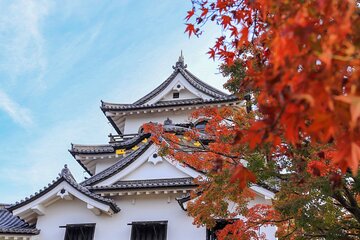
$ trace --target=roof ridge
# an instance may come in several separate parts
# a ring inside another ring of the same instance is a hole
[[[184,180],[195,179],[192,177],[182,177],[180,178],[164,178],[148,179],[131,180],[129,180],[121,181],[121,180],[115,183],[114,184],[114,185],[120,183],[141,182],[147,182],[158,181],[162,181],[166,182],[164,181],[177,180]]]
[[[129,104],[125,106],[121,106],[111,105],[104,106],[103,110],[129,110],[142,109],[146,109],[156,107],[164,107],[177,106],[191,104],[191,105],[196,104],[216,103],[239,100],[237,99],[239,98],[234,95],[228,95],[220,98],[208,99],[198,99],[200,98],[190,99],[173,100],[169,101],[160,101],[156,103],[152,104],[137,105],[135,104]]]
[[[124,105],[127,105],[132,103],[114,103],[108,102],[101,100],[101,107],[108,104]]]
[[[60,174],[58,175],[61,177],[68,178],[74,181],[75,183],[76,181],[68,167],[67,164],[65,164],[63,169],[62,169]]]
[[[94,186],[90,187],[93,191],[100,190],[104,190],[125,189],[131,189],[152,188],[166,188],[191,187],[196,186],[196,184],[193,177],[184,177],[182,178],[177,178],[155,179],[137,180],[133,180],[119,181],[113,184],[104,186]]]
[[[192,73],[187,69],[183,69],[184,72],[192,77],[194,81],[195,80],[199,85],[203,85],[202,86],[210,89],[218,94],[225,96],[229,96],[231,94],[228,94],[208,84],[201,80]]]
[[[71,145],[75,147],[107,147],[112,145],[108,144],[96,144],[92,145],[88,144],[90,145],[80,144],[76,144],[72,143]]]
[[[85,186],[87,186],[98,183],[98,182],[111,176],[115,174],[127,166],[133,161],[151,145],[153,145],[151,141],[148,142],[141,146],[135,151],[131,153],[127,156],[121,159],[114,164],[100,172],[80,183],[80,185]]]
[[[179,71],[179,68],[175,68],[172,74],[163,82],[157,87],[143,97],[134,102],[133,105],[141,105],[145,103],[147,101],[153,98],[160,92],[167,87],[170,83],[175,77]]]
[[[151,136],[147,133],[141,133],[120,142],[117,142],[105,144],[94,145],[76,144],[71,143],[71,149],[68,151],[73,152],[74,152],[75,148],[84,148],[85,151],[85,149],[98,148],[112,148],[113,151],[114,149],[114,147],[124,147],[128,145],[130,146],[138,141],[140,141]]]
[[[9,211],[13,211],[13,210],[25,205],[33,200],[38,198],[45,194],[54,188],[58,185],[63,181],[65,181],[77,190],[91,198],[97,201],[99,201],[110,206],[111,208],[115,213],[120,211],[120,209],[116,204],[114,200],[103,197],[97,194],[91,192],[90,190],[76,182],[75,178],[74,178],[69,169],[68,169],[66,164],[65,164],[58,177],[46,186],[28,197],[11,205],[7,208]]]

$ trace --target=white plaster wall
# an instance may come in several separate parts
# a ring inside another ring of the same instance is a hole
[[[168,173],[172,172],[172,177],[177,177],[190,176],[194,178],[199,176],[200,173],[191,168],[183,166],[182,164],[176,161],[166,160],[168,164],[163,166],[159,163],[154,166],[154,168],[147,165],[144,165],[154,153],[158,150],[156,146],[152,145],[140,156],[133,162],[128,166],[123,169],[119,172],[95,184],[95,186],[104,186],[111,185],[129,175],[133,173],[135,174],[131,176],[134,180],[136,174],[141,180],[149,178],[164,178],[169,176]],[[142,168],[141,170],[141,174],[136,172],[138,168]],[[177,172],[177,170],[181,171],[182,173]],[[159,168],[159,170],[154,169],[155,168]]]
[[[188,177],[190,176],[186,174],[175,167],[165,160],[161,160],[163,161],[159,162],[155,165],[151,162],[147,161],[137,168],[132,172],[131,172],[120,180],[137,180],[156,179],[177,178],[181,178]]]
[[[150,121],[154,122],[163,123],[165,119],[170,118],[175,123],[183,123],[187,122],[189,116],[192,111],[185,110],[183,111],[175,111],[175,112],[171,110],[167,112],[143,114],[139,115],[138,114],[127,116],[125,123],[124,134],[130,134],[137,133],[141,125]],[[207,99],[211,99],[213,98],[201,92],[195,88],[179,73],[169,85],[160,93],[156,96],[144,104],[153,104],[160,101],[173,100],[173,88],[178,84],[183,85],[184,89],[180,91],[180,95],[179,99],[174,100],[190,99],[198,98]]]
[[[269,226],[267,227],[261,227],[260,230],[259,234],[265,233],[267,237],[267,239],[271,240],[275,240],[276,227],[274,226]],[[258,195],[256,195],[255,199],[251,201],[250,200],[249,207],[252,207],[257,204],[272,205],[272,201],[270,199],[266,199],[262,196]]]
[[[13,234],[0,234],[0,240],[39,240],[39,236],[35,235],[29,235]]]
[[[180,195],[171,194],[166,195],[150,195],[128,196],[116,199],[118,205],[122,211],[113,216],[109,216],[104,214],[97,216],[87,209],[85,203],[75,199],[71,201],[61,200],[48,207],[44,216],[39,216],[37,224],[37,228],[41,229],[40,235],[38,236],[40,240],[64,240],[65,228],[58,228],[67,224],[96,223],[94,240],[115,240],[113,239],[125,240],[130,239],[131,231],[131,226],[126,224],[136,221],[168,221],[167,240],[205,240],[206,232],[205,227],[198,228],[192,224],[193,219],[186,214],[180,207],[174,198]],[[274,234],[274,228],[261,229],[271,234],[266,237],[270,240],[275,239]],[[254,203],[264,202],[257,198]],[[167,201],[170,196],[170,202]]]
[[[96,174],[102,171],[116,163],[120,158],[115,158],[113,159],[101,159],[101,160],[96,162],[95,174]]]
[[[188,123],[189,121],[189,117],[192,111],[188,110],[180,110],[174,111],[170,109],[168,112],[152,113],[142,114],[140,115],[136,114],[127,116],[125,122],[124,134],[131,134],[138,133],[140,127],[145,123],[151,122],[155,123],[159,123],[163,124],[166,119],[169,118],[174,122],[172,123]]]
[[[144,104],[153,104],[161,100],[164,96],[173,91],[174,87],[178,84],[182,85],[182,86],[190,92],[199,97],[203,99],[209,99],[214,98],[210,96],[201,92],[192,86],[182,75],[183,74],[178,73],[171,83],[162,91],[156,96]]]
[[[192,99],[199,98],[199,96],[197,96],[186,89],[184,89],[180,91],[179,92],[179,98],[173,98],[173,93],[178,91],[172,91],[165,95],[160,101],[166,101],[175,100]]]
[[[131,226],[126,224],[136,221],[157,221],[168,220],[167,239],[172,240],[195,239],[205,239],[206,232],[204,228],[196,228],[192,223],[192,218],[187,216],[174,199],[175,195],[146,195],[134,197],[126,197],[116,200],[122,211],[111,217],[106,215],[96,216],[90,211],[86,209],[86,204],[78,200],[68,201],[59,201],[47,208],[47,214],[38,218],[37,228],[42,229],[38,239],[42,240],[64,240],[65,228],[58,228],[67,224],[96,223],[95,234],[94,240],[111,240],[115,239],[124,240],[130,239],[131,231]],[[168,203],[169,196],[172,200]],[[135,198],[135,203],[132,202]]]

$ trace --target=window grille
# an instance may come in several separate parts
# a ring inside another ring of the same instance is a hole
[[[167,221],[153,221],[149,222],[134,222],[128,225],[132,225],[131,238],[131,240],[166,240],[167,238]]]
[[[69,224],[65,226],[61,226],[61,228],[66,228],[64,240],[93,240],[94,236],[95,228],[95,224]]]
[[[206,240],[217,240],[217,236],[216,235],[218,231],[223,229],[227,224],[231,223],[231,222],[224,220],[218,220],[217,219],[216,224],[213,228],[209,229],[209,227],[206,231]]]
[[[173,95],[174,100],[175,99],[179,98],[180,94],[179,92],[174,92]]]

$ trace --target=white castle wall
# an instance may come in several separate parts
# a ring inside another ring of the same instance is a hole
[[[95,174],[96,174],[106,169],[114,164],[118,161],[120,160],[118,159],[101,159],[101,161],[97,161],[96,163]]]
[[[169,101],[176,100],[191,99],[195,99],[200,97],[198,96],[197,96],[192,93],[186,89],[182,89],[184,90],[179,91],[179,97],[178,99],[174,99],[173,97],[173,93],[178,91],[172,91],[165,95],[161,100],[162,101]]]
[[[111,240],[115,239],[126,240],[130,240],[131,232],[131,225],[127,224],[136,221],[168,221],[167,232],[167,239],[172,240],[206,240],[206,231],[205,227],[198,228],[192,224],[193,219],[188,216],[186,212],[182,210],[175,199],[176,195],[171,194],[165,195],[154,195],[126,196],[116,200],[118,205],[122,211],[112,216],[103,214],[99,216],[94,215],[91,211],[87,210],[85,203],[75,199],[71,201],[61,200],[46,208],[46,216],[39,216],[37,226],[41,231],[40,235],[38,236],[40,240],[64,240],[65,228],[58,228],[67,224],[96,223],[94,240]],[[270,234],[267,238],[270,240],[275,239],[274,234],[274,228],[262,229]],[[258,197],[252,204],[265,202]],[[167,201],[170,195],[170,202]]]
[[[77,199],[69,201],[60,200],[46,207],[46,212],[44,216],[39,216],[37,222],[37,228],[41,230],[40,235],[37,237],[41,240],[64,240],[65,228],[58,228],[69,224],[96,223],[94,240],[130,240],[131,232],[131,225],[127,225],[134,221],[168,221],[167,232],[167,240],[206,240],[206,227],[197,227],[192,224],[193,220],[186,212],[182,210],[175,198],[180,196],[182,193],[173,194],[144,195],[123,196],[115,198],[117,205],[121,208],[121,212],[111,216],[104,214],[97,216],[87,209],[87,204]],[[153,165],[151,163],[142,161],[149,158],[148,153],[144,154],[131,165],[135,166],[139,162],[136,170],[126,169],[121,172],[102,182],[97,185],[107,185],[119,180],[149,179],[158,178],[183,177],[187,176],[188,171],[179,172],[177,168],[172,167],[170,163],[164,162]],[[168,109],[168,111],[143,114],[135,114],[126,116],[124,134],[130,134],[137,133],[143,124],[149,122],[154,122],[163,123],[168,117],[175,123],[188,123],[190,114],[194,110],[178,110]],[[187,89],[180,91],[180,99],[188,99],[200,97],[204,99],[211,98],[199,92],[193,87],[179,74],[172,83],[164,89],[163,93],[150,100],[146,104],[151,104],[161,101],[171,100],[173,88],[180,84]],[[271,201],[259,195],[250,203],[251,207],[255,204],[271,204]],[[96,168],[96,174],[111,165],[111,161],[98,161]],[[268,234],[267,239],[271,240],[275,239],[275,227],[270,228],[261,228],[260,234],[262,230]],[[146,150],[152,154],[153,148]],[[120,178],[121,173],[125,175]]]
[[[96,223],[94,240],[130,239],[131,231],[131,226],[127,224],[136,221],[157,221],[168,220],[168,229],[167,234],[169,240],[198,239],[205,239],[205,228],[197,228],[192,225],[192,218],[185,213],[174,199],[175,195],[151,195],[153,196],[144,195],[144,196],[133,198],[129,197],[125,197],[117,201],[121,209],[120,212],[111,217],[104,214],[98,217],[86,208],[86,204],[78,200],[68,201],[62,201],[54,204],[47,208],[47,215],[38,217],[37,227],[42,230],[39,236],[41,240],[64,240],[65,228],[58,228],[67,224],[92,223]],[[171,196],[171,200],[168,204],[168,196]],[[135,198],[135,204],[132,203]]]
[[[182,178],[189,177],[189,175],[188,175],[174,167],[170,163],[165,160],[160,161],[162,162],[158,162],[155,166],[154,164],[150,162],[146,162],[132,172],[131,172],[122,178],[120,179],[124,181],[129,180],[139,180],[154,179],[175,178]],[[157,157],[160,158],[162,157]]]
[[[163,124],[166,119],[169,118],[173,121],[174,125],[176,123],[188,123],[189,121],[189,117],[192,111],[188,110],[180,110],[174,111],[170,109],[169,111],[165,112],[156,113],[138,114],[131,115],[126,117],[125,125],[124,134],[129,134],[138,133],[139,130],[141,126],[145,123],[151,122],[155,123],[159,123]]]

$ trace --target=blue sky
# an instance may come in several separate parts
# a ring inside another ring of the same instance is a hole
[[[201,38],[188,38],[184,31],[184,16],[191,7],[190,0],[92,1],[56,0],[23,0],[5,1],[0,0],[0,164],[0,202],[10,203],[22,199],[46,185],[57,176],[64,164],[68,164],[78,181],[83,180],[84,172],[68,152],[71,143],[88,144],[100,144],[108,142],[107,135],[113,130],[100,110],[100,100],[121,103],[130,103],[143,96],[167,78],[172,73],[172,68],[182,49],[189,69],[196,75],[219,89],[225,81],[217,71],[217,63],[210,60],[206,54],[216,35],[216,29],[208,28]]]

